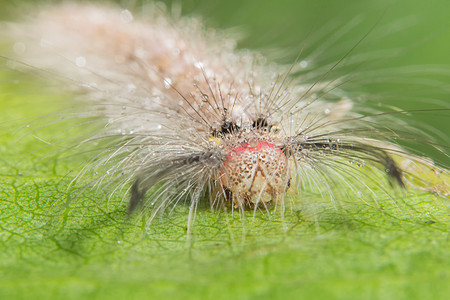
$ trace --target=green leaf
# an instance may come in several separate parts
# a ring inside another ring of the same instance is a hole
[[[180,206],[170,214],[165,214],[148,225],[145,218],[135,217],[130,219],[126,217],[126,201],[121,194],[110,197],[108,192],[67,190],[67,172],[80,163],[82,156],[64,164],[58,155],[50,155],[42,161],[43,152],[54,153],[41,145],[42,135],[38,138],[26,131],[28,122],[21,121],[2,123],[1,149],[2,155],[0,205],[1,216],[0,227],[0,299],[122,299],[157,298],[183,299],[192,297],[225,299],[240,298],[274,299],[281,298],[325,298],[342,299],[359,298],[421,299],[425,298],[444,299],[450,291],[448,283],[450,261],[449,248],[449,206],[447,201],[426,192],[409,193],[407,198],[378,196],[378,206],[356,199],[345,201],[337,207],[317,196],[296,200],[295,211],[287,211],[285,215],[247,212],[244,219],[238,212],[212,212],[206,208],[198,211],[192,234],[186,232],[188,207]],[[34,93],[28,97],[10,88],[2,92],[1,109],[11,115],[19,112],[12,103],[34,107],[33,115],[45,113],[40,101],[52,101]],[[28,110],[21,110],[23,114],[30,114]],[[38,87],[31,85],[29,91]]]
[[[75,189],[67,189],[71,171],[86,159],[81,155],[68,160],[60,157],[53,147],[45,147],[56,133],[39,127],[55,117],[37,121],[33,118],[70,107],[66,95],[56,95],[16,73],[1,73],[0,112],[0,270],[0,299],[190,299],[194,298],[239,299],[446,299],[450,293],[450,203],[424,190],[411,191],[406,195],[377,193],[375,198],[348,199],[336,206],[318,196],[303,198],[292,195],[295,205],[293,210],[271,216],[261,212],[246,212],[244,220],[238,212],[212,212],[206,209],[199,210],[192,234],[186,232],[188,207],[180,206],[170,214],[165,214],[148,225],[145,217],[126,218],[126,194],[115,194],[111,198],[108,191],[96,190],[79,192]],[[67,130],[79,131],[69,119],[60,129],[61,135]],[[34,134],[35,125],[40,128],[38,136]],[[265,18],[255,14],[249,14],[251,18]],[[11,78],[21,80],[17,86]],[[229,20],[228,13],[221,17]]]

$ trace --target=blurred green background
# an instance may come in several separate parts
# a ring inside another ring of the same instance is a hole
[[[341,58],[366,34],[371,31],[364,41],[348,56],[353,57],[360,55],[368,57],[357,66],[352,65],[346,69],[345,62],[327,78],[332,79],[344,75],[355,74],[350,82],[342,87],[352,92],[354,97],[364,94],[370,95],[360,102],[362,106],[380,108],[379,104],[387,105],[387,111],[393,107],[409,110],[450,109],[450,17],[450,2],[445,0],[420,1],[416,0],[370,0],[304,1],[286,0],[272,1],[258,0],[237,1],[197,0],[171,1],[161,1],[173,14],[192,15],[197,16],[204,20],[207,28],[220,28],[237,37],[239,48],[248,48],[262,52],[272,61],[289,65],[294,61],[298,53],[302,49],[301,59],[311,59],[308,71],[314,72],[315,68],[334,63]],[[450,129],[449,113],[445,111],[426,111],[403,116],[412,127],[419,128],[432,136],[438,144],[447,147],[450,143]],[[408,146],[433,158],[446,165],[450,165],[450,159],[440,152],[417,141],[412,141]],[[15,18],[16,11],[20,11],[23,4],[34,1],[3,1],[3,19]],[[129,7],[133,10],[139,10],[143,1],[119,1],[123,7]],[[52,3],[57,1],[38,1],[37,3]],[[328,44],[330,40],[337,38],[335,42]],[[325,44],[327,49],[320,49]]]
[[[353,92],[353,97],[358,97],[358,91],[367,95],[361,105],[381,109],[380,104],[385,105],[385,109],[416,110],[444,109],[441,111],[424,111],[403,116],[410,125],[429,134],[441,148],[447,151],[450,144],[450,113],[444,110],[450,108],[450,2],[445,0],[418,1],[414,0],[386,1],[382,0],[299,1],[292,0],[270,1],[202,1],[188,0],[181,3],[183,13],[199,15],[211,26],[230,29],[242,35],[238,47],[256,49],[264,53],[271,60],[290,65],[300,50],[306,59],[312,58],[310,71],[314,71],[314,67],[334,63],[342,57],[364,36],[370,31],[369,35],[363,41],[349,56],[364,55],[368,58],[357,66],[345,67],[345,60],[341,69],[335,71],[327,78],[334,78],[354,72],[356,74],[349,83],[342,88]],[[409,147],[432,157],[447,167],[450,163],[450,158],[419,140],[404,144]],[[330,40],[341,34],[333,44],[327,44]],[[323,51],[316,57],[317,48]],[[176,2],[168,1],[169,7]],[[326,43],[327,49],[321,49]]]

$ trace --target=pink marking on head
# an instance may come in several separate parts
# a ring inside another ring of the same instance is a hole
[[[255,145],[257,146],[252,146],[248,143],[243,144],[235,148],[228,153],[228,157],[238,156],[245,152],[253,152],[256,150],[262,150],[270,148],[281,152],[282,150],[278,147],[271,143],[265,142],[259,142]]]

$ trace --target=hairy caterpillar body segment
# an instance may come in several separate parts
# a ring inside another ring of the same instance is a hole
[[[105,124],[103,128],[74,144],[89,144],[98,150],[76,176],[73,182],[83,179],[94,186],[106,183],[127,189],[129,196],[128,212],[132,213],[138,209],[151,209],[152,216],[182,202],[189,204],[193,222],[195,212],[200,202],[206,198],[212,208],[229,207],[235,209],[279,207],[284,212],[288,192],[294,184],[302,190],[316,190],[323,196],[334,200],[363,192],[373,193],[374,186],[389,195],[389,183],[404,188],[419,181],[413,173],[419,167],[441,173],[447,172],[435,166],[431,161],[408,153],[393,141],[401,135],[404,124],[395,120],[395,114],[372,111],[363,114],[354,110],[354,103],[341,88],[346,79],[327,80],[327,76],[341,61],[330,67],[314,80],[293,76],[299,63],[294,63],[290,70],[278,65],[267,64],[262,56],[246,51],[236,51],[234,42],[218,34],[206,32],[198,21],[186,18],[174,21],[163,14],[155,13],[145,20],[136,19],[130,11],[96,5],[65,4],[45,9],[27,21],[5,25],[7,34],[14,42],[14,68],[44,73],[47,77],[59,79],[91,108],[79,118],[93,118]],[[429,191],[434,188],[424,184]]]

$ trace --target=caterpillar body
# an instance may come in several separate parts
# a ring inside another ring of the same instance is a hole
[[[306,61],[296,61],[290,68],[266,63],[264,57],[247,51],[236,51],[235,42],[217,34],[206,33],[199,22],[193,19],[172,20],[163,14],[155,14],[148,20],[137,20],[130,11],[96,5],[63,4],[43,10],[30,20],[7,25],[7,33],[14,42],[15,59],[8,60],[15,68],[41,72],[50,78],[58,78],[88,104],[88,110],[77,115],[81,118],[93,118],[105,126],[86,138],[78,139],[74,146],[89,144],[98,150],[78,173],[72,183],[81,180],[97,187],[106,182],[126,189],[129,196],[128,212],[132,213],[138,209],[151,210],[151,217],[183,201],[190,207],[192,224],[199,203],[206,199],[212,208],[228,207],[241,210],[277,207],[283,212],[288,201],[287,193],[296,185],[301,190],[314,190],[333,200],[363,192],[373,192],[374,186],[389,195],[389,184],[403,188],[416,181],[415,169],[424,168],[442,177],[445,170],[436,166],[433,161],[408,153],[393,140],[402,135],[405,124],[396,120],[396,112],[354,111],[355,102],[341,89],[347,78],[327,79],[328,75],[341,61],[331,66],[315,80],[292,76]],[[440,188],[428,184],[426,188],[446,195],[445,179],[441,179]]]

